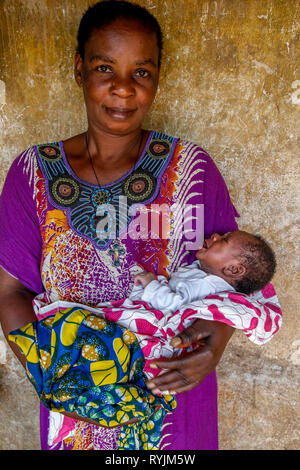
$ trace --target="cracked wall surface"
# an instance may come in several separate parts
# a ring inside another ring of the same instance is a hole
[[[293,0],[164,0],[136,0],[158,17],[164,33],[165,41],[159,92],[145,125],[196,142],[211,154],[223,174],[240,217],[240,228],[259,233],[270,241],[277,255],[278,269],[274,282],[284,314],[283,327],[271,342],[262,347],[255,346],[240,332],[235,333],[217,369],[219,382],[219,432],[221,449],[300,449],[300,400],[299,396],[300,374],[299,256],[300,188],[299,141],[300,97],[300,3]],[[73,78],[73,57],[78,23],[89,2],[85,0],[0,0],[0,190],[11,162],[24,149],[34,144],[67,138],[86,129],[86,120],[81,93]],[[35,393],[1,335],[0,340],[0,421],[6,425],[0,428],[0,449],[39,449],[39,405]]]

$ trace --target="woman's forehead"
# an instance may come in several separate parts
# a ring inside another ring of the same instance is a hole
[[[142,54],[140,59],[154,59],[156,63],[159,52],[159,50],[155,33],[146,28],[141,24],[136,21],[121,20],[117,20],[101,28],[93,30],[85,46],[85,50],[88,55],[97,55],[98,53],[105,54],[109,52],[112,54],[116,54],[121,51],[129,53],[134,51],[139,54]]]
[[[138,31],[150,33],[155,35],[155,32],[149,27],[141,21],[137,19],[131,18],[133,19],[124,18],[120,17],[120,18],[115,19],[108,22],[99,28],[99,30],[118,30],[129,31],[133,30]]]

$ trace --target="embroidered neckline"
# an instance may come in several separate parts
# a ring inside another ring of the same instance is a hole
[[[65,212],[70,227],[79,235],[90,240],[95,247],[102,250],[108,249],[128,227],[134,216],[130,210],[130,206],[137,204],[150,204],[157,196],[160,189],[161,179],[173,155],[178,139],[156,131],[150,131],[146,144],[136,165],[118,179],[100,188],[96,184],[84,182],[76,175],[68,161],[65,154],[62,141],[38,145],[34,147],[39,167],[44,177],[46,194],[48,199],[52,206]],[[111,231],[102,226],[102,219],[107,216],[108,226],[115,224],[116,229],[114,235],[110,238]],[[123,205],[126,198],[126,206]]]
[[[140,156],[137,161],[135,166],[133,166],[125,173],[118,179],[112,182],[105,184],[101,185],[101,188],[108,188],[117,184],[124,179],[138,167],[139,163],[143,158],[150,142],[152,138],[154,131],[150,131],[146,143]],[[94,188],[100,188],[97,184],[87,182],[79,178],[73,169],[69,162],[64,149],[63,141],[61,139],[58,143],[61,151],[63,161],[64,161],[65,165],[68,170],[69,174],[82,185],[90,186]]]

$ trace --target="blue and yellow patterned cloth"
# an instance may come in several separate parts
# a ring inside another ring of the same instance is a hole
[[[176,406],[176,401],[172,395],[156,396],[146,387],[143,371],[144,358],[136,337],[132,332],[112,322],[105,320],[78,307],[60,310],[44,319],[31,323],[10,333],[9,340],[15,342],[25,354],[27,360],[26,371],[42,402],[49,410],[60,412],[75,412],[83,417],[89,418],[104,426],[112,427],[126,422],[138,417],[140,422],[122,426],[119,441],[119,450],[158,449],[163,421],[167,412],[171,412]]]

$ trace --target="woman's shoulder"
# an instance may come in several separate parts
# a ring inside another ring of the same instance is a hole
[[[34,175],[36,175],[37,171],[40,166],[39,161],[41,158],[48,159],[48,161],[55,160],[56,157],[61,157],[61,154],[59,142],[49,142],[51,143],[35,144],[20,152],[12,161],[9,168],[6,178],[7,181],[14,181],[15,185],[27,183],[30,187],[34,182]]]
[[[183,137],[177,137],[176,150],[185,166],[190,166],[191,168],[195,165],[203,171],[207,178],[210,178],[215,175],[220,173],[217,165],[213,157],[209,153],[207,149],[199,143],[196,142]]]
[[[30,163],[28,162],[36,162],[40,160],[47,160],[49,163],[54,162],[63,157],[62,140],[58,140],[56,141],[46,142],[33,145],[22,152],[17,156],[14,162],[15,165],[25,165]]]
[[[25,159],[32,158],[34,154],[34,146],[30,146],[32,147],[29,147],[19,153],[15,154],[14,158],[12,162],[12,166],[18,166],[23,162],[27,160]]]
[[[181,145],[184,150],[185,153],[190,156],[199,159],[208,164],[212,163],[213,161],[212,157],[210,155],[206,149],[201,146],[201,144],[185,139],[179,139],[179,145]]]
[[[28,177],[30,174],[36,158],[34,147],[34,145],[22,151],[12,161],[7,175],[7,179],[10,178],[14,179],[16,181],[21,178]]]

